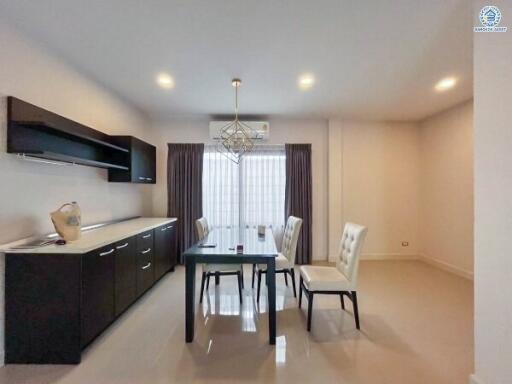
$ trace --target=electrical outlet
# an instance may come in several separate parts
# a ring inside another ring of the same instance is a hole
[[[409,242],[405,241],[402,242],[402,247],[406,247],[409,246]]]

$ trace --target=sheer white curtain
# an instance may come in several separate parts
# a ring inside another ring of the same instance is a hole
[[[238,165],[228,159],[220,153],[216,151],[215,146],[205,146],[205,150],[203,158],[203,215],[208,221],[210,227],[235,227],[239,226],[239,219],[240,213],[239,209],[240,181]]]
[[[284,225],[285,176],[286,166],[284,146],[257,146],[249,153],[243,156],[239,166],[216,151],[215,146],[206,146],[204,155],[203,176],[203,214],[214,227],[231,227],[235,226],[254,227],[261,225],[272,227],[278,239]]]

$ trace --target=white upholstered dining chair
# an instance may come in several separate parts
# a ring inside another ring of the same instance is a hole
[[[303,289],[308,300],[308,307],[307,330],[310,331],[311,325],[313,302],[314,295],[319,294],[332,294],[340,296],[341,304],[343,310],[345,309],[344,300],[345,295],[351,299],[353,306],[356,328],[360,330],[359,316],[357,298],[357,283],[360,253],[367,233],[367,228],[358,224],[350,223],[346,223],[340,243],[338,257],[336,260],[336,267],[318,266],[307,265],[300,267],[299,308],[301,308],[302,295]]]
[[[202,217],[198,219],[195,221],[198,238],[199,241],[203,239],[207,236],[209,232],[209,228],[208,223],[206,218]]]
[[[296,255],[297,244],[303,220],[300,218],[294,216],[290,216],[287,221],[283,236],[281,250],[275,260],[275,272],[284,274],[286,284],[288,287],[288,280],[287,275],[291,275],[294,295],[296,298],[296,289],[294,268]],[[257,272],[258,276],[257,297],[257,302],[259,302],[261,285],[261,280],[262,274],[266,274],[266,264],[253,265],[252,280],[252,286],[254,289],[254,283],[255,273]]]
[[[220,276],[233,275],[237,275],[239,292],[240,302],[242,302],[243,274],[243,266],[238,264],[214,264],[204,263],[202,266],[203,270],[202,275],[200,295],[200,302],[202,302],[205,285],[206,282],[206,288],[208,291],[209,285],[210,277],[214,276],[216,285],[220,284]],[[196,228],[199,241],[201,241],[208,235],[210,231],[207,220],[206,218],[202,217],[196,220]]]

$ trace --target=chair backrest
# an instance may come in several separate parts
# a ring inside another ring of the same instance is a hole
[[[350,283],[350,286],[355,289],[357,285],[357,281],[359,262],[361,250],[367,233],[367,227],[348,222],[345,225],[339,248],[339,256],[336,262],[336,267],[347,279]]]
[[[198,239],[201,240],[208,235],[209,231],[208,223],[206,219],[207,218],[202,217],[201,218],[196,220],[196,228],[198,236]]]
[[[289,262],[291,267],[293,267],[295,263],[297,245],[301,227],[303,221],[301,218],[290,216],[287,221],[283,236],[281,249],[281,253],[287,258]]]

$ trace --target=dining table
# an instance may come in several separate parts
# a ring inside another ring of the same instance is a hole
[[[267,269],[266,278],[268,297],[268,318],[269,344],[275,345],[276,339],[276,294],[275,259],[278,255],[272,230],[267,227],[264,234],[260,234],[256,228],[213,228],[206,236],[183,253],[186,271],[185,286],[186,297],[185,304],[185,338],[187,343],[194,341],[195,325],[195,303],[196,265],[204,263],[221,264],[266,264]]]

